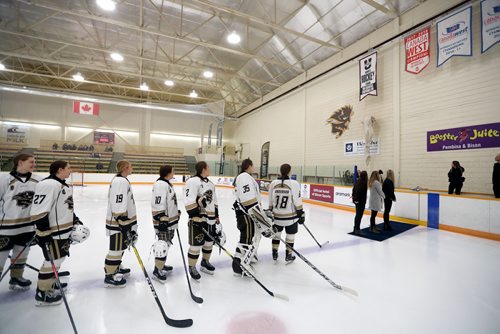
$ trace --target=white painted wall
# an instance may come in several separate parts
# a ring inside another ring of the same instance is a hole
[[[256,165],[260,165],[260,145],[270,139],[270,166],[278,166],[283,163],[306,166],[357,165],[361,170],[395,169],[397,186],[412,188],[416,186],[432,189],[447,189],[448,182],[447,175],[452,160],[459,160],[466,169],[466,181],[462,191],[492,193],[491,180],[492,164],[499,149],[486,149],[426,153],[426,131],[496,122],[500,122],[500,71],[500,45],[496,45],[484,54],[480,54],[479,3],[473,3],[473,57],[454,57],[441,67],[436,68],[436,45],[435,26],[431,30],[431,63],[421,74],[415,75],[404,72],[405,51],[403,38],[378,49],[378,96],[369,96],[359,102],[358,61],[353,61],[271,103],[240,119],[235,130],[234,145],[244,144],[244,157],[250,156]],[[434,14],[430,6],[437,11],[454,5],[458,1],[426,2],[426,3],[363,39],[365,47],[380,41],[380,36],[388,36],[390,32],[398,32]],[[363,156],[344,156],[343,147],[345,141],[364,138],[361,122],[365,116],[374,116],[377,120],[374,136],[380,138],[380,155],[375,155],[368,167]],[[337,140],[330,132],[331,127],[326,124],[326,119],[338,108],[348,104],[353,105],[354,112],[349,129]],[[337,59],[356,50],[361,51],[359,43],[345,49]],[[335,64],[332,59],[325,62]]]
[[[214,118],[203,117],[164,111],[141,109],[104,104],[100,104],[100,112],[99,116],[82,115],[73,113],[72,101],[58,98],[39,96],[1,91],[0,96],[0,121],[13,121],[29,123],[51,124],[56,126],[52,128],[39,128],[31,125],[28,143],[30,147],[40,147],[40,140],[59,140],[93,142],[93,129],[111,129],[116,131],[115,138],[115,151],[124,150],[126,146],[146,146],[177,147],[184,148],[186,154],[194,154],[195,149],[200,147],[200,140],[202,131],[207,137],[209,123],[214,123],[212,136],[216,138],[216,122]],[[234,123],[225,129],[225,135],[232,136]]]

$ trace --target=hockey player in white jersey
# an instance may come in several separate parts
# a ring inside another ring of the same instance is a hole
[[[281,233],[285,228],[286,234],[286,242],[287,244],[285,261],[288,263],[294,261],[295,257],[288,246],[293,248],[294,244],[295,236],[298,231],[298,224],[303,224],[305,220],[305,216],[302,205],[302,200],[300,194],[300,184],[295,180],[290,179],[291,166],[287,164],[280,165],[280,172],[281,176],[270,184],[269,191],[269,210],[273,211],[274,223],[273,229],[276,233],[272,241],[272,254],[273,260],[277,260]]]
[[[151,203],[154,229],[158,240],[154,243],[153,248],[155,256],[155,266],[152,278],[164,284],[167,278],[167,273],[173,270],[172,266],[165,265],[169,249],[172,244],[173,237],[178,226],[180,215],[175,190],[170,181],[174,176],[174,171],[173,167],[169,165],[165,165],[160,168],[159,172],[160,176],[153,186]]]
[[[73,234],[81,235],[82,230],[86,239],[90,232],[74,213],[73,191],[71,185],[66,184],[65,180],[71,175],[71,168],[68,162],[59,160],[53,162],[49,168],[50,176],[39,182],[36,187],[31,210],[31,217],[36,227],[36,235],[37,243],[41,247],[45,259],[39,271],[35,302],[36,306],[56,305],[62,303],[62,295],[56,289],[54,274],[50,260],[52,258],[57,271],[62,263],[69,254],[70,243],[74,242],[79,243],[83,239],[73,240]],[[68,284],[63,283],[62,289]],[[47,247],[49,248],[50,256],[47,252]]]
[[[18,257],[17,261],[11,266],[9,286],[10,290],[27,290],[32,282],[23,277],[24,270],[28,255],[30,251],[30,245],[28,245],[35,235],[35,228],[30,216],[30,211],[36,185],[39,181],[38,177],[32,174],[35,168],[35,160],[32,154],[20,154],[14,157],[13,162],[14,166],[12,171],[8,174],[0,175],[0,277],[9,254],[12,250],[12,261]]]
[[[106,233],[110,238],[109,251],[105,259],[105,287],[124,287],[126,284],[126,279],[130,274],[130,269],[121,267],[124,250],[136,243],[138,237],[137,230],[137,222],[135,202],[130,182],[127,178],[134,171],[130,161],[122,160],[117,162],[117,175],[112,179],[108,194],[108,206],[106,220]]]
[[[188,253],[189,273],[193,279],[198,280],[202,277],[196,269],[196,265],[201,250],[202,258],[200,270],[205,273],[213,275],[215,268],[209,261],[212,252],[213,242],[211,238],[205,235],[204,229],[212,236],[218,238],[218,232],[222,229],[217,229],[216,225],[220,224],[215,186],[208,178],[210,171],[206,162],[200,161],[195,165],[196,175],[187,180],[184,190],[184,202],[189,218],[188,224],[189,236],[189,248]]]
[[[251,270],[250,262],[256,260],[256,253],[262,233],[266,238],[272,235],[271,225],[272,227],[272,220],[268,217],[269,215],[262,210],[260,190],[258,184],[251,174],[254,172],[253,163],[249,158],[242,161],[241,172],[235,179],[233,184],[235,188],[234,191],[236,201],[233,206],[235,211],[237,223],[237,227],[240,232],[240,238],[236,250],[232,265],[233,270],[236,275],[243,275],[242,264],[247,270]]]

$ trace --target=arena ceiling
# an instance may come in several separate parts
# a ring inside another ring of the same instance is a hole
[[[104,0],[0,0],[0,63],[6,67],[0,71],[0,84],[39,88],[141,102],[168,103],[203,103],[224,100],[226,116],[236,116],[241,109],[365,36],[423,1],[419,0],[170,0],[115,0],[116,9],[109,11],[105,10],[96,3]],[[242,39],[238,44],[228,43],[228,36],[234,32]],[[111,59],[111,53],[119,53],[123,58],[122,62]],[[84,81],[77,81],[72,77],[79,72]],[[149,87],[147,91],[139,88],[143,82]],[[205,71],[212,72],[212,77],[204,76]],[[173,86],[166,86],[165,80],[170,80]]]

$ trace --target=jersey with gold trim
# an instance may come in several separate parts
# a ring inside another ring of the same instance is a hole
[[[212,226],[215,222],[215,219],[218,218],[218,207],[215,186],[209,179],[196,175],[187,180],[184,189],[184,196],[185,194],[184,202],[186,209],[188,212],[189,217],[198,222],[205,221]],[[198,202],[198,201],[203,196],[207,197],[205,209]],[[211,192],[211,196],[207,194]]]
[[[235,178],[233,185],[235,186],[234,192],[236,200],[247,210],[256,205],[260,205],[261,201],[261,197],[259,185],[256,181],[248,172],[243,172]]]
[[[32,232],[35,230],[30,211],[36,186],[40,179],[39,177],[28,173],[21,175],[14,171],[0,176],[0,235],[17,235]]]
[[[70,237],[72,231],[74,218],[74,212],[73,191],[72,186],[52,175],[39,182],[36,186],[31,209],[31,218],[34,222],[36,226],[36,231],[37,235],[44,236],[51,235],[53,239],[66,239]]]
[[[301,211],[303,210],[300,192],[300,185],[296,180],[286,179],[283,180],[279,179],[271,182],[269,189],[269,209],[272,210],[275,224],[282,226],[288,226],[294,223],[299,217],[297,211]]]
[[[175,224],[179,220],[178,207],[177,199],[174,187],[167,179],[159,178],[154,184],[153,186],[151,203],[154,227],[156,228],[159,223],[159,218],[171,225]]]
[[[109,236],[120,232],[120,225],[132,225],[132,230],[137,231],[137,222],[135,201],[130,183],[127,178],[120,175],[116,175],[111,182],[108,193],[108,204],[106,220],[106,234]],[[124,219],[116,219],[121,216]]]

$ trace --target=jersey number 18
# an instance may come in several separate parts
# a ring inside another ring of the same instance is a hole
[[[276,203],[275,207],[283,209],[285,209],[287,206],[289,198],[288,196],[276,196]]]

